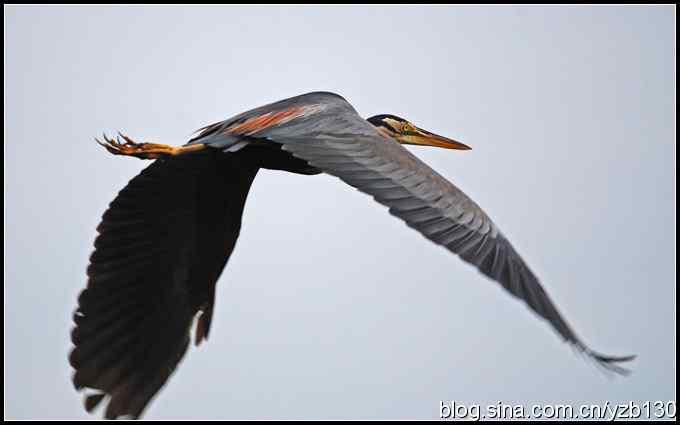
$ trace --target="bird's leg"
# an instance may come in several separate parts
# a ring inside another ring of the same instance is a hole
[[[205,149],[205,145],[199,144],[188,145],[176,147],[168,145],[152,143],[138,143],[126,136],[119,133],[119,136],[114,139],[109,138],[103,134],[103,142],[95,138],[95,141],[106,149],[112,154],[117,155],[132,156],[141,159],[154,159],[165,156],[175,156],[198,151]],[[121,137],[125,141],[121,142]]]

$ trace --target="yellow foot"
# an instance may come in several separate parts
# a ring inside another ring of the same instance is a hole
[[[96,138],[95,141],[106,149],[112,154],[117,155],[131,156],[141,159],[154,159],[163,156],[173,156],[203,150],[206,146],[202,144],[198,144],[186,146],[174,147],[169,145],[150,143],[138,143],[119,132],[119,136],[114,139],[109,138],[103,134],[103,142]],[[121,137],[125,141],[121,143]]]

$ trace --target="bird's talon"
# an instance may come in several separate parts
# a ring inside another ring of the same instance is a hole
[[[156,157],[159,155],[154,152],[146,152],[152,149],[148,149],[145,143],[136,143],[131,139],[119,133],[119,135],[114,138],[110,138],[105,134],[102,135],[103,141],[99,140],[99,138],[95,138],[96,142],[112,154],[116,155],[133,156],[142,159],[151,159]]]

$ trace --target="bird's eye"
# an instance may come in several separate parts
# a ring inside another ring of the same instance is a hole
[[[404,123],[402,127],[402,132],[405,133],[412,132],[413,130],[413,126],[409,123]]]

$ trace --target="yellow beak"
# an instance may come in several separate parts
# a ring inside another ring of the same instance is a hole
[[[438,147],[442,148],[460,150],[470,150],[470,147],[458,141],[434,134],[416,127],[416,130],[406,135],[403,135],[397,139],[402,143],[406,144]]]

